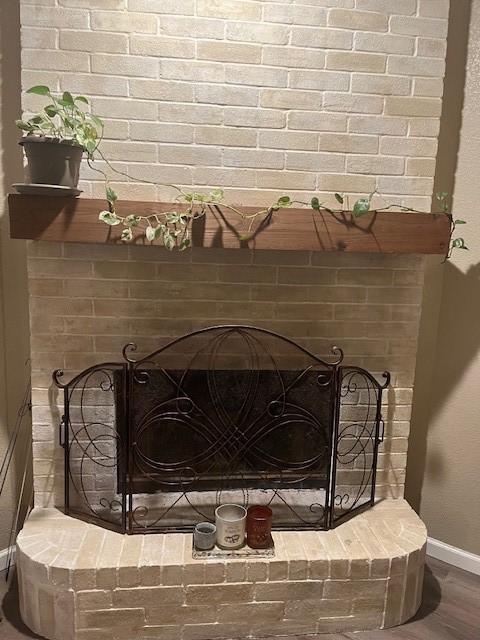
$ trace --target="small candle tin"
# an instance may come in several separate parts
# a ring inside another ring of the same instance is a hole
[[[195,549],[204,551],[213,549],[215,545],[216,539],[216,533],[217,529],[214,523],[207,522],[200,522],[195,527],[193,536]]]
[[[245,543],[246,521],[247,510],[242,506],[233,504],[226,504],[218,507],[215,512],[217,531],[217,544],[220,548],[227,549],[240,549]]]

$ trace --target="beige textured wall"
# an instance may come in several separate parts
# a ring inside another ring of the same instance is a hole
[[[480,170],[480,140],[478,116],[480,105],[480,3],[461,0],[452,6],[451,19],[453,26],[447,64],[445,119],[442,123],[441,148],[443,137],[451,158],[439,157],[438,171],[445,183],[452,168],[455,172],[453,210],[455,216],[468,221],[468,226],[461,228],[471,249],[467,253],[456,252],[454,260],[443,269],[432,268],[429,275],[434,294],[425,298],[420,342],[419,361],[431,363],[418,369],[414,404],[407,495],[419,510],[428,528],[430,537],[480,555],[480,439],[479,416],[480,363],[479,294],[480,225],[476,211],[480,195],[480,187],[476,178]],[[468,37],[465,71],[462,48]],[[458,155],[455,169],[455,150],[458,143]]]
[[[18,134],[12,123],[20,111],[20,47],[19,36],[20,30],[19,9],[16,2],[8,1],[0,4],[0,460],[3,457],[10,432],[15,422],[16,414],[28,380],[28,368],[25,363],[29,356],[27,279],[26,274],[26,250],[24,242],[10,240],[6,215],[6,196],[12,182],[20,181],[22,177],[21,154],[17,144]],[[0,550],[6,548],[24,462],[24,442],[19,441],[18,453],[15,458],[5,493],[0,502]]]

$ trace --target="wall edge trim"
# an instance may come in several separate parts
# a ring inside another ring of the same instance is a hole
[[[427,555],[452,565],[456,567],[480,576],[480,556],[448,544],[430,537],[427,537]]]

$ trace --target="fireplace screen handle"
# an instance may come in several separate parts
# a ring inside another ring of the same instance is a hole
[[[66,422],[65,420],[65,416],[62,416],[61,420],[59,424],[59,444],[63,449],[65,446],[65,426]]]

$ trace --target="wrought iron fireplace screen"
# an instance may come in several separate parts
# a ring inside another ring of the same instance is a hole
[[[54,381],[64,394],[64,413],[59,433],[65,456],[65,513],[123,532],[130,533],[189,531],[199,520],[213,520],[215,507],[222,503],[267,504],[273,509],[275,529],[328,529],[373,504],[378,448],[383,439],[382,392],[389,384],[389,374],[384,372],[382,384],[360,367],[342,365],[343,352],[334,346],[332,362],[324,361],[289,339],[261,328],[232,325],[202,329],[174,340],[148,355],[135,360],[132,355],[138,347],[130,342],[123,350],[123,362],[98,364],[84,371],[65,384],[61,382],[63,371],[54,371]]]

